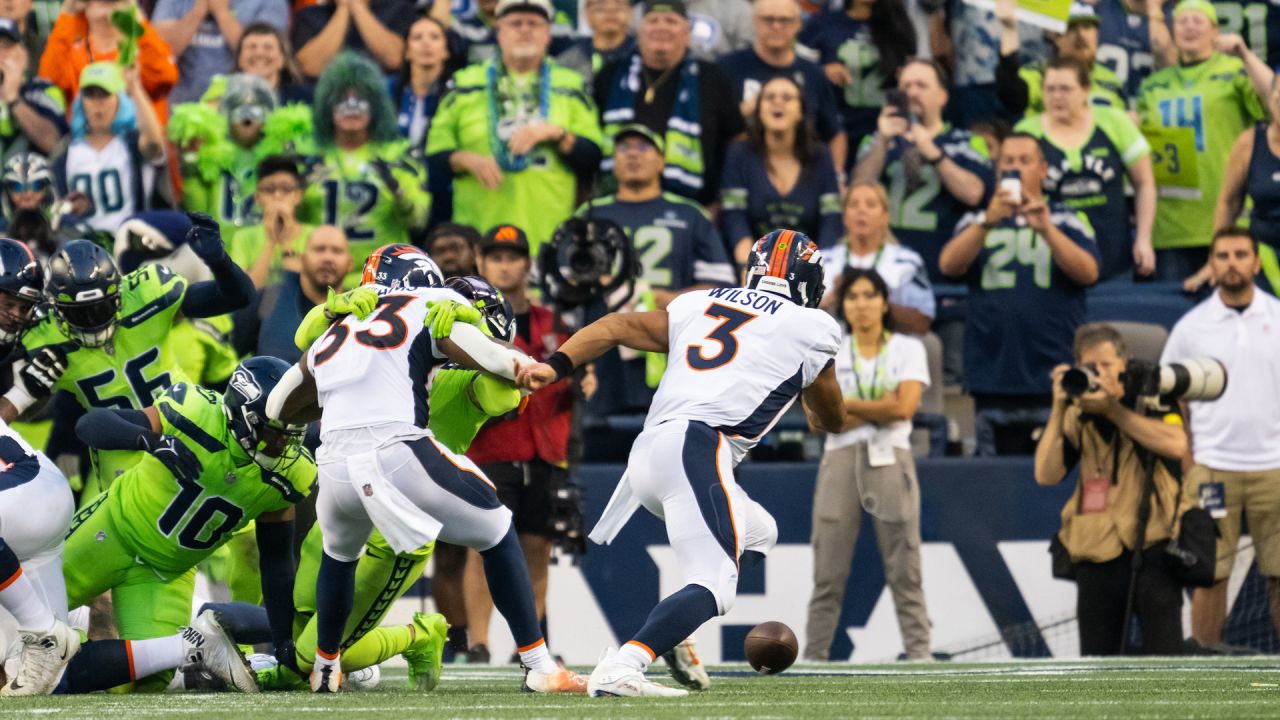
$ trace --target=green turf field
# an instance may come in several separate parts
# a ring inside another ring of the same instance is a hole
[[[1280,718],[1280,658],[1197,659],[1193,660],[1033,661],[1018,664],[804,665],[774,677],[756,677],[744,665],[713,667],[713,689],[681,700],[600,699],[538,696],[519,693],[520,675],[515,669],[450,666],[434,694],[412,694],[403,686],[404,670],[388,670],[377,691],[314,697],[306,693],[275,693],[255,695],[175,693],[143,696],[100,695],[0,701],[0,717],[112,718],[163,717],[221,718],[314,717],[339,712],[350,720],[378,718],[491,718],[523,720],[538,718],[1031,718],[1039,720],[1054,718]]]

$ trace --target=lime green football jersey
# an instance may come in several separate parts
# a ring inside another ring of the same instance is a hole
[[[1158,249],[1207,246],[1212,238],[1214,210],[1231,148],[1238,135],[1265,116],[1262,103],[1253,89],[1240,59],[1216,52],[1208,60],[1189,67],[1173,66],[1153,73],[1140,86],[1137,107],[1142,127],[1188,128],[1193,131],[1195,147],[1196,187],[1168,188],[1161,186],[1153,233],[1153,244]],[[1155,157],[1177,152],[1177,148],[1155,146]],[[1177,165],[1177,158],[1166,158],[1164,162]]]
[[[203,471],[195,483],[180,483],[159,461],[148,455],[115,480],[107,494],[118,532],[137,557],[165,579],[178,576],[205,558],[235,532],[263,513],[286,509],[306,497],[317,476],[315,461],[301,448],[297,460],[282,474],[271,472],[254,463],[233,438],[221,397],[207,389],[183,381],[166,390],[154,404],[161,417],[162,433],[176,437],[199,458]]]

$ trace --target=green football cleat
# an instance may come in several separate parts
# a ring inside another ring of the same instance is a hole
[[[446,643],[449,626],[443,615],[437,613],[429,614],[419,612],[414,615],[413,622],[417,635],[415,643],[402,654],[408,664],[408,682],[410,688],[423,692],[432,691],[438,684],[442,668],[444,647]]]

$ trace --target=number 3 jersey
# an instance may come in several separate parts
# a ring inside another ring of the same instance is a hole
[[[429,371],[444,360],[424,323],[428,310],[427,303],[450,300],[465,304],[465,300],[454,291],[442,288],[396,290],[375,286],[381,297],[374,312],[362,321],[351,314],[332,326],[309,350],[306,357],[307,366],[315,379],[322,415],[322,443],[332,445],[334,431],[379,426],[426,428],[429,416],[427,381]]]
[[[161,433],[174,436],[197,456],[203,469],[196,483],[180,483],[161,462],[148,454],[116,480],[105,495],[113,522],[126,545],[161,577],[169,580],[192,567],[260,514],[285,509],[305,498],[318,475],[315,463],[306,450],[298,447],[296,460],[281,473],[266,470],[252,461],[232,435],[220,396],[207,389],[185,382],[171,387],[154,402],[161,419]]]
[[[822,370],[833,362],[840,342],[840,328],[827,312],[800,306],[777,294],[739,288],[720,288],[683,294],[668,305],[669,364],[658,388],[645,423],[646,429],[671,420],[699,421],[725,434],[733,445],[735,465],[777,421],[804,388],[812,384]]]
[[[1019,217],[1010,217],[997,224],[985,234],[984,246],[968,270],[969,301],[964,348],[964,374],[966,390],[973,393],[1010,396],[1041,395],[1047,400],[1051,392],[1050,373],[1057,364],[1071,363],[1074,332],[1085,319],[1085,286],[1075,283],[1055,264],[1048,243]],[[1087,221],[1061,203],[1049,202],[1050,223],[1099,262],[1099,252]],[[963,217],[956,229],[957,235],[986,216],[975,211]]]

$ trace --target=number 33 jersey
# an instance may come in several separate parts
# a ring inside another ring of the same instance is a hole
[[[323,442],[328,444],[333,431],[382,425],[428,427],[427,379],[430,369],[444,360],[424,323],[428,310],[427,303],[452,300],[465,304],[466,300],[452,290],[437,288],[396,290],[374,285],[380,296],[376,310],[362,321],[351,314],[332,326],[309,350],[306,357],[308,367],[315,379],[318,397],[323,412],[321,425]]]
[[[668,305],[669,364],[658,388],[644,427],[648,428],[670,420],[700,421],[726,435],[733,447],[736,464],[777,421],[804,388],[812,384],[820,372],[833,361],[840,342],[840,328],[827,312],[801,306],[776,294],[740,288],[719,288],[682,294]]]
[[[220,396],[207,389],[186,382],[170,387],[154,404],[160,415],[162,433],[176,437],[197,456],[203,468],[197,483],[180,483],[161,462],[149,455],[117,478],[106,494],[114,523],[129,548],[164,579],[174,578],[201,561],[235,532],[263,513],[282,510],[304,498],[317,477],[316,463],[305,450],[280,474],[266,470],[249,459],[232,435]]]

